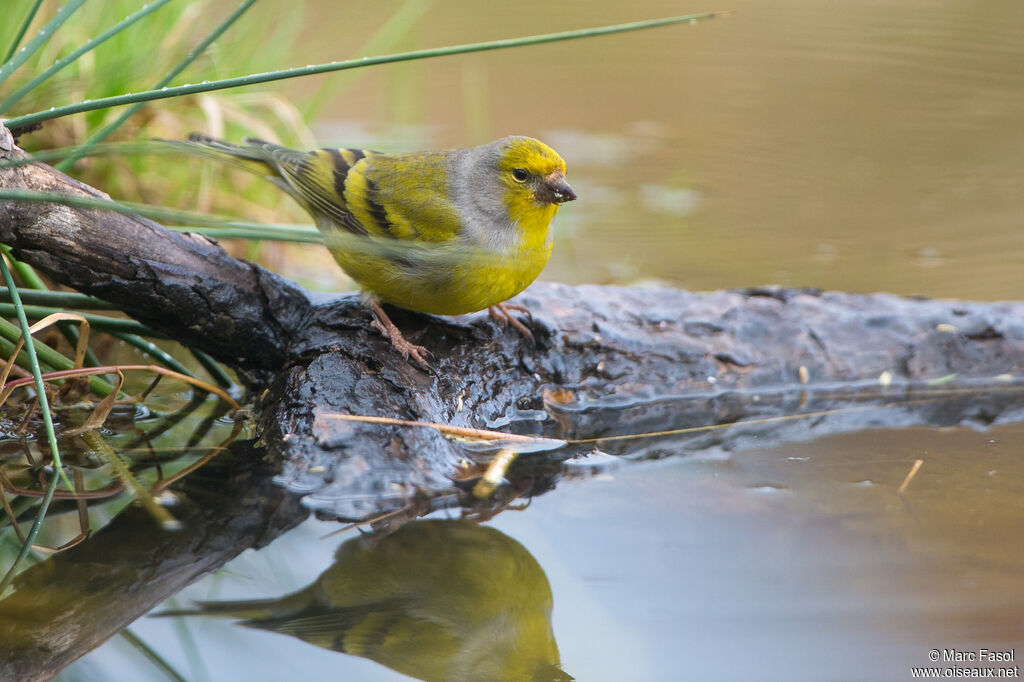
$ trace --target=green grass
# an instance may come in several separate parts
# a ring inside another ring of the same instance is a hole
[[[10,118],[56,106],[150,89],[163,74],[171,72],[195,47],[206,31],[196,30],[194,26],[213,27],[234,10],[236,3],[171,1],[102,43],[26,93],[3,117]],[[121,126],[109,140],[146,142],[155,137],[174,139],[211,128],[211,111],[223,116],[223,136],[235,138],[258,133],[247,121],[263,121],[286,142],[294,143],[311,137],[295,104],[274,95],[256,96],[225,93],[201,100],[192,97],[142,109]],[[226,171],[201,172],[198,164],[169,163],[157,164],[137,155],[111,156],[80,161],[73,170],[76,177],[117,197],[194,208],[197,194],[214,195],[214,187],[196,192],[196,177],[224,188]],[[217,79],[229,75],[263,71],[281,64],[297,37],[303,17],[298,4],[295,12],[274,19],[276,40],[267,44],[265,22],[246,15],[230,27],[229,32],[201,54],[169,84]],[[6,97],[58,61],[141,8],[143,0],[108,0],[86,3],[4,83],[0,95]],[[23,136],[19,142],[29,151],[74,146],[121,115],[118,109],[106,109],[48,122],[42,129]],[[250,181],[242,193],[233,192],[239,207],[279,202],[273,189]],[[23,40],[23,46],[52,15],[59,5],[47,1]],[[14,21],[0,23],[0,46],[7,46],[20,26]],[[256,211],[254,218],[265,219],[268,213]]]

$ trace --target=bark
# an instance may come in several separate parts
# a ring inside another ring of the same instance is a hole
[[[435,377],[402,363],[366,325],[366,315],[353,300],[319,307],[293,350],[290,365],[276,375],[258,410],[263,440],[284,462],[279,482],[305,495],[304,504],[328,515],[359,519],[399,508],[430,492],[436,505],[466,500],[461,488],[449,479],[471,452],[430,429],[359,424],[331,419],[331,413],[368,414],[574,439],[588,439],[843,409],[811,419],[751,424],[727,430],[689,432],[638,440],[573,444],[554,453],[532,455],[512,472],[514,486],[549,485],[552,462],[593,451],[646,459],[708,448],[728,450],[854,430],[922,424],[988,424],[1024,419],[1017,389],[1011,379],[1024,371],[1024,305],[1017,303],[972,303],[771,288],[696,294],[660,287],[608,287],[537,284],[516,300],[532,310],[536,349],[481,315],[463,323],[398,315],[396,321],[434,354]]]
[[[683,449],[739,447],[747,439],[801,439],[838,431],[919,423],[988,423],[1021,419],[1012,386],[999,381],[1020,375],[1024,358],[1024,304],[979,303],[771,288],[698,294],[661,287],[572,287],[538,282],[516,300],[532,310],[536,347],[482,315],[447,320],[393,309],[393,318],[411,340],[433,352],[433,374],[405,363],[370,325],[370,315],[352,295],[314,306],[293,283],[232,257],[206,238],[177,234],[145,219],[51,204],[0,203],[0,240],[14,246],[18,256],[46,271],[55,280],[107,300],[160,331],[238,367],[259,371],[268,382],[255,411],[260,440],[282,467],[278,482],[304,495],[307,506],[333,517],[360,519],[425,500],[436,506],[466,497],[452,478],[471,452],[431,429],[356,424],[331,418],[336,413],[376,415],[576,439],[654,431],[857,406],[884,406],[795,421],[655,439],[596,443],[602,451],[652,458]],[[100,194],[40,163],[0,169],[0,186]],[[551,463],[595,448],[592,442],[529,458],[517,471],[520,487],[550,485]],[[997,392],[963,394],[943,401],[913,402],[906,399],[949,389],[928,384],[954,375],[957,388],[1001,387]],[[17,159],[22,152],[9,143],[7,155]]]

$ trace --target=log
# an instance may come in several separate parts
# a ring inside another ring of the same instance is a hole
[[[549,483],[552,463],[594,451],[645,459],[710,448],[726,450],[854,430],[923,424],[984,426],[1023,419],[1019,381],[1024,365],[1024,305],[1017,303],[975,303],[771,288],[696,294],[660,287],[573,287],[548,283],[534,285],[516,300],[532,309],[536,349],[481,315],[464,322],[397,317],[397,322],[435,355],[435,377],[400,362],[366,325],[366,313],[350,298],[317,308],[293,349],[291,364],[275,376],[258,409],[261,435],[284,463],[278,482],[306,495],[304,503],[324,515],[360,519],[409,506],[429,494],[437,505],[469,501],[464,489],[450,480],[470,452],[431,429],[354,423],[333,418],[335,413],[369,414],[570,439],[591,439],[740,422],[737,429],[683,432],[654,438],[579,443],[528,458],[512,487],[525,491],[537,476]],[[802,413],[813,413],[816,419],[759,422]],[[338,343],[355,332],[355,343]]]
[[[1024,358],[1024,304],[978,303],[876,294],[863,295],[772,287],[698,294],[661,287],[597,287],[536,283],[516,300],[531,310],[536,347],[482,315],[443,319],[395,309],[390,313],[409,338],[434,353],[432,374],[404,362],[370,325],[371,316],[352,295],[315,305],[294,283],[232,257],[210,239],[175,233],[145,219],[60,205],[0,201],[0,240],[57,281],[106,300],[155,329],[253,374],[246,378],[261,391],[255,415],[260,442],[281,467],[277,482],[306,496],[305,504],[321,514],[344,519],[363,519],[399,509],[465,503],[467,486],[452,479],[474,473],[462,465],[473,453],[431,429],[353,423],[337,419],[336,414],[372,415],[575,439],[749,421],[730,431],[685,432],[657,439],[579,443],[548,454],[532,456],[512,472],[514,490],[539,489],[552,483],[553,463],[593,450],[637,457],[657,457],[684,449],[740,447],[745,440],[800,439],[853,429],[922,423],[983,425],[1022,418],[1015,396]],[[0,186],[103,196],[42,163],[0,168]],[[797,411],[824,412],[842,410],[813,420],[748,423],[753,419],[791,416]],[[25,154],[8,139],[0,156],[22,160]]]

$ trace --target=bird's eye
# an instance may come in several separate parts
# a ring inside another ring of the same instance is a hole
[[[512,175],[514,179],[518,182],[524,182],[529,178],[529,173],[525,169],[519,168],[514,168],[512,171]]]

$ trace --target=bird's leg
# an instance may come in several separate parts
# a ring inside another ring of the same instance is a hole
[[[374,319],[371,324],[374,328],[380,332],[405,359],[411,359],[424,370],[432,371],[425,358],[431,356],[430,352],[422,346],[413,344],[406,339],[384,311],[379,301],[374,297],[367,297],[366,303],[374,313]]]
[[[524,306],[506,302],[489,307],[488,311],[491,318],[502,324],[509,324],[518,331],[521,335],[535,345],[535,340],[533,335],[529,328],[512,316],[510,310],[513,310],[524,313],[532,318],[530,311]]]

